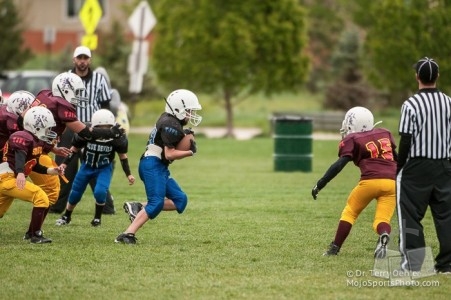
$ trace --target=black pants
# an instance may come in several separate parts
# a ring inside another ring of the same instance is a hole
[[[408,161],[398,176],[397,196],[398,216],[400,231],[400,250],[404,255],[403,268],[415,271],[420,271],[424,258],[425,239],[423,228],[421,222],[424,217],[428,207],[430,208],[440,246],[439,252],[435,259],[435,269],[442,269],[451,267],[451,162],[447,160],[438,160],[419,158],[415,158]]]
[[[56,203],[50,207],[50,212],[59,213],[63,212],[66,206],[70,192],[72,188],[72,184],[79,167],[79,158],[74,158],[67,166],[65,171],[65,175],[69,182],[67,183],[60,179],[61,187],[59,197]],[[74,133],[67,128],[63,134],[59,143],[58,146],[70,148]],[[103,214],[114,214],[115,212],[113,198],[110,192],[108,190],[105,206],[103,210]],[[55,160],[58,165],[62,163],[64,159],[60,156],[56,156]],[[93,179],[90,183],[91,188],[93,191],[97,180]]]

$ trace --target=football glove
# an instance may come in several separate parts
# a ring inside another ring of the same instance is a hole
[[[195,141],[191,139],[190,142],[190,150],[192,151],[193,155],[197,152],[197,146]]]
[[[193,136],[195,135],[193,130],[191,129],[193,128],[187,128],[183,130],[184,134],[187,135],[192,134]]]
[[[317,186],[316,184],[312,189],[311,193],[314,200],[318,199],[317,198],[317,196],[320,190]]]
[[[119,124],[116,123],[112,128],[111,126],[111,133],[113,138],[118,138],[125,134],[125,129],[121,128]]]

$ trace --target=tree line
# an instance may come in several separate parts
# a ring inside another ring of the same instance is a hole
[[[374,109],[389,106],[399,106],[416,87],[412,65],[421,57],[428,56],[436,59],[440,65],[439,88],[448,93],[451,89],[451,51],[450,30],[451,0],[379,0],[371,1],[349,0],[229,0],[187,0],[178,3],[162,0],[151,0],[150,4],[158,20],[153,32],[155,36],[146,83],[141,97],[159,94],[159,89],[169,90],[181,86],[190,87],[198,92],[215,95],[222,103],[227,113],[227,126],[230,131],[233,127],[233,107],[248,96],[257,93],[271,95],[287,91],[296,92],[306,88],[313,93],[324,93],[323,109],[340,109],[345,110],[354,105],[364,105]],[[22,48],[20,33],[24,29],[18,12],[14,10],[14,0],[0,0],[1,13],[0,24],[0,37],[5,42],[0,53],[0,70],[19,67],[31,57],[30,51]],[[100,63],[108,66],[112,83],[123,93],[127,93],[128,84],[124,77],[130,47],[119,33],[124,31],[116,21],[110,31],[100,33],[99,54],[102,58]]]

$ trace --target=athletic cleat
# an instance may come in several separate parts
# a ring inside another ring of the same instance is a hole
[[[137,239],[133,233],[121,233],[120,235],[116,237],[115,242],[117,243],[132,244],[136,244]]]
[[[336,245],[332,242],[329,246],[328,250],[322,254],[324,255],[322,256],[334,256],[338,255],[339,251],[340,251],[340,247]]]
[[[102,212],[103,215],[115,215],[116,211],[114,207],[108,207],[105,205]]]
[[[387,246],[389,242],[390,238],[388,233],[384,233],[380,235],[377,243],[376,248],[374,252],[374,258],[378,259],[382,259],[386,257],[387,251]]]
[[[96,218],[91,221],[91,225],[94,227],[100,226],[101,224],[101,220]]]
[[[31,238],[31,233],[30,232],[26,232],[23,237],[23,240],[30,240]]]
[[[70,224],[71,220],[72,219],[67,217],[67,216],[64,215],[60,217],[61,218],[57,220],[55,224],[57,226],[62,226]]]
[[[51,243],[52,241],[51,239],[47,238],[44,237],[43,234],[42,230],[38,230],[40,231],[36,231],[32,237],[31,235],[30,242],[31,243],[36,244]]]
[[[125,202],[123,206],[124,210],[129,216],[130,221],[133,222],[139,212],[143,207],[143,206],[141,203],[137,202]]]

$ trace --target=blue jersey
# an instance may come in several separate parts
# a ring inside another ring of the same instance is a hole
[[[158,120],[155,126],[150,133],[147,145],[152,144],[159,146],[162,150],[162,154],[161,158],[163,163],[167,165],[170,163],[165,157],[164,152],[164,147],[175,148],[177,145],[183,138],[185,136],[181,122],[175,117],[167,113],[163,113]]]
[[[82,153],[82,159],[84,163],[93,168],[100,168],[105,166],[111,164],[114,159],[116,151],[119,154],[123,154],[127,153],[128,149],[128,138],[124,135],[117,139],[99,140],[88,141],[80,137],[76,134],[72,142],[73,146],[79,149],[83,148]]]

